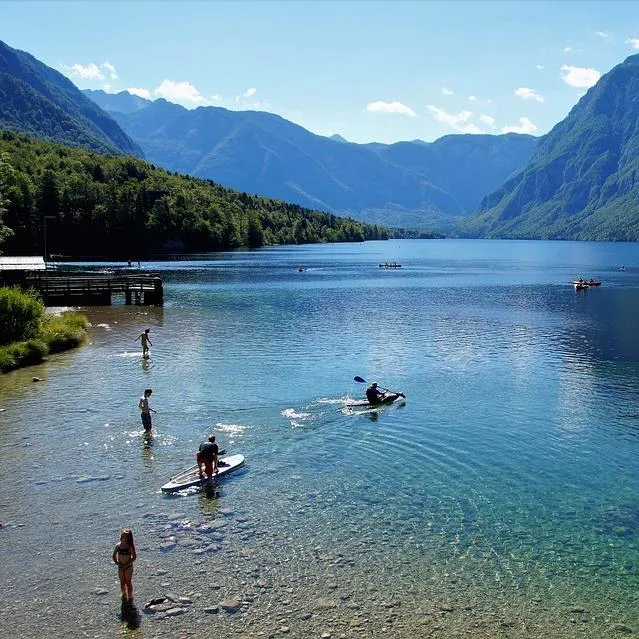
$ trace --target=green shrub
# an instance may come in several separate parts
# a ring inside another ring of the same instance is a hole
[[[5,372],[12,370],[18,366],[12,353],[11,347],[5,346],[0,348],[0,371]]]
[[[80,313],[70,311],[58,316],[47,315],[44,311],[44,307],[33,293],[23,293],[16,289],[0,288],[0,331],[6,326],[11,326],[11,310],[15,308],[17,316],[26,322],[26,326],[22,326],[17,323],[11,328],[12,334],[28,335],[28,338],[15,339],[10,343],[6,343],[5,334],[1,333],[4,345],[0,345],[0,372],[6,372],[24,366],[40,363],[50,353],[56,353],[76,347],[85,342],[88,319]],[[8,317],[3,317],[4,312]]]
[[[85,341],[86,336],[87,318],[78,312],[66,312],[59,316],[48,316],[43,320],[40,335],[42,339],[47,345],[50,353],[57,353],[78,346]]]
[[[45,358],[49,351],[45,342],[40,339],[31,339],[26,341],[14,343],[0,348],[0,369],[4,372],[23,366],[40,363]]]
[[[41,320],[45,313],[45,306],[34,291],[25,292],[16,287],[0,287],[0,345],[27,340],[38,335]]]

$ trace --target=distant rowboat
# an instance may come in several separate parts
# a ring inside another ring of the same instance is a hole
[[[382,268],[400,268],[403,266],[402,265],[395,262],[391,263],[389,263],[379,264],[379,267]]]

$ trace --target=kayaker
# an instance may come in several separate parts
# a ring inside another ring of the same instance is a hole
[[[218,463],[218,455],[219,449],[214,435],[210,435],[207,441],[201,444],[196,455],[196,460],[199,470],[199,476],[203,478],[202,465],[203,463],[206,475],[209,480],[212,479],[213,474],[217,471]]]
[[[366,398],[370,404],[378,404],[382,403],[382,398],[385,394],[379,390],[376,382],[372,382],[366,391]]]

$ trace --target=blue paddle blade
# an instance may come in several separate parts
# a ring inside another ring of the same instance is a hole
[[[355,376],[354,379],[354,381],[361,383],[367,383],[366,380],[359,376]]]

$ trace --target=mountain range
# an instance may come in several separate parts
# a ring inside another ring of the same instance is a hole
[[[239,192],[263,195],[373,224],[419,229],[429,229],[469,237],[610,240],[639,240],[639,100],[639,54],[630,57],[600,78],[563,120],[541,139],[523,135],[449,135],[430,143],[417,140],[392,144],[354,144],[340,136],[322,137],[274,114],[252,111],[232,111],[218,107],[201,107],[191,111],[162,99],[151,101],[126,92],[111,95],[101,91],[79,91],[66,77],[25,53],[0,42],[0,126],[44,139],[107,153],[139,156],[169,170],[209,179]]]
[[[419,141],[390,144],[354,144],[339,136],[326,137],[317,135],[277,115],[258,111],[232,111],[218,107],[202,107],[190,110],[162,99],[151,101],[123,92],[114,95],[99,91],[85,91],[86,95],[108,112],[143,150],[147,160],[170,170],[210,179],[236,190],[264,195],[372,223],[401,227],[422,228],[450,231],[457,222],[476,210],[484,196],[500,186],[529,160],[537,140],[531,136],[514,134],[498,135],[449,135],[431,143]]]

